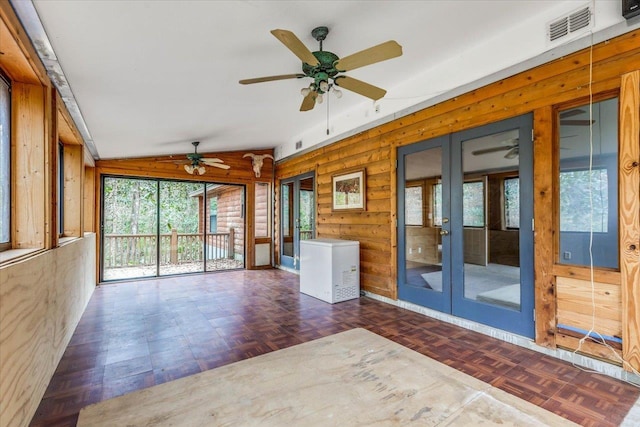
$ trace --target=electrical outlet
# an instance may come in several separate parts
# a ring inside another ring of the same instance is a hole
[[[418,253],[421,254],[422,252],[422,248],[420,247],[418,247]]]
[[[409,254],[412,254],[412,250],[413,252],[412,248],[409,248]]]
[[[564,251],[563,254],[563,259],[568,260],[570,260],[572,256],[572,253],[569,251]]]

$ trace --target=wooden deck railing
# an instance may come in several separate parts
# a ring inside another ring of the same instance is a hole
[[[178,264],[204,261],[204,256],[208,260],[228,258],[234,258],[234,243],[235,237],[234,228],[228,233],[208,233],[204,235],[200,233],[177,233],[174,229],[171,234],[160,234],[160,265]],[[103,242],[103,252],[104,268],[133,267],[155,265],[157,256],[156,234],[105,234]],[[203,245],[203,238],[206,239],[206,246]]]

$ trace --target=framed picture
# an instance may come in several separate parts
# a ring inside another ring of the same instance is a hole
[[[365,168],[343,173],[332,175],[332,211],[364,211],[366,208],[366,179]]]

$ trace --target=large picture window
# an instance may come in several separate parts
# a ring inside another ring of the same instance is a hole
[[[504,218],[505,228],[510,229],[518,229],[520,220],[520,201],[519,192],[520,194],[519,178],[515,177],[516,178],[507,178],[503,180],[504,200]]]
[[[559,208],[559,263],[572,265],[619,268],[618,215],[618,98],[612,98],[589,105],[584,105],[562,110],[558,113],[560,145],[559,156],[560,160],[557,178],[559,190],[557,204]]]
[[[412,226],[424,226],[424,210],[423,187],[422,185],[413,185],[405,188],[405,225]]]
[[[442,183],[438,183],[433,185],[433,204],[433,226],[442,226]]]
[[[583,232],[606,233],[608,229],[609,212],[608,189],[608,173],[604,167],[591,170],[564,171],[560,173],[560,232]]]
[[[10,249],[11,245],[11,173],[10,128],[11,120],[10,113],[11,109],[10,90],[9,81],[0,74],[0,250]]]
[[[480,181],[476,181],[474,182],[465,182],[463,185],[463,227],[484,227],[485,223],[484,182]]]

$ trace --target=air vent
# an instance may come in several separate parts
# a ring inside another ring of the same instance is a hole
[[[555,20],[548,24],[548,42],[554,42],[570,35],[576,35],[587,31],[593,24],[592,11],[590,6],[585,6],[569,14]]]
[[[586,7],[568,16],[569,24],[569,32],[573,33],[574,32],[583,28],[589,27],[591,20],[591,13],[589,7]]]
[[[554,22],[549,25],[549,40],[554,41],[562,37],[566,36],[569,32],[568,27],[569,29],[569,21],[566,17]]]

